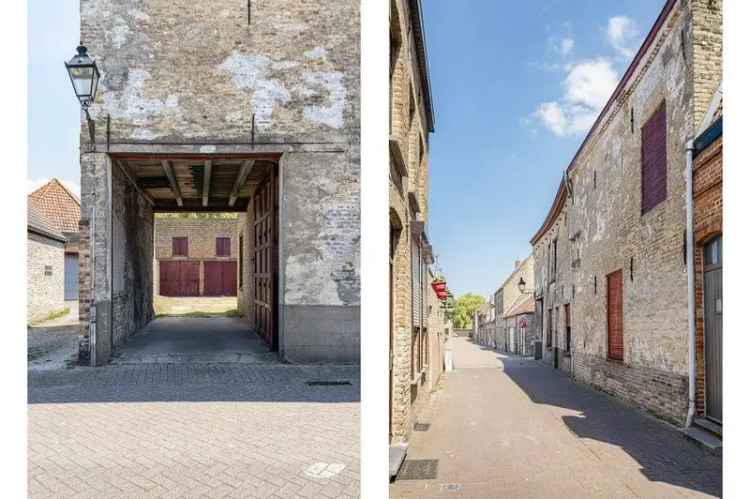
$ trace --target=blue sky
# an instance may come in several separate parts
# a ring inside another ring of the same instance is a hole
[[[79,192],[78,129],[80,109],[63,63],[74,55],[79,41],[79,0],[28,0],[28,155],[27,191],[51,177],[57,177]]]
[[[515,260],[525,258],[531,251],[529,240],[543,222],[567,165],[664,5],[661,1],[544,0],[519,2],[475,0],[458,9],[455,0],[424,0],[423,9],[436,122],[430,146],[430,190],[429,235],[449,287],[456,296],[471,291],[485,296],[495,291],[513,269]]]

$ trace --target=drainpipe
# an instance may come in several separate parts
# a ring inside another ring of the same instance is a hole
[[[695,295],[694,268],[693,213],[693,140],[688,140],[686,144],[685,157],[686,164],[685,171],[686,195],[686,254],[688,281],[688,294],[689,354],[689,407],[686,422],[686,428],[691,426],[695,415],[696,353]]]

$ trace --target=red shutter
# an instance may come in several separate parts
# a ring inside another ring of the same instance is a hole
[[[623,288],[622,271],[619,270],[607,276],[607,320],[608,342],[608,358],[616,360],[623,360],[624,347],[623,344],[623,309],[622,292]]]
[[[642,214],[646,213],[666,198],[667,192],[667,170],[666,166],[667,152],[666,104],[662,103],[643,127],[641,131],[642,159],[642,177],[641,181],[642,199]]]
[[[188,237],[172,237],[172,256],[188,256]]]
[[[231,239],[226,237],[216,237],[216,256],[231,256]]]

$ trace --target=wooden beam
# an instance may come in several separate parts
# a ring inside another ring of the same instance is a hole
[[[160,161],[166,158],[172,160],[197,161],[202,161],[207,159],[227,161],[248,160],[278,161],[283,153],[232,153],[210,154],[180,153],[161,154],[143,153],[112,153],[111,156],[120,160],[135,161]]]
[[[162,176],[157,177],[138,177],[137,182],[138,186],[142,189],[152,189],[167,188],[171,188],[171,184],[167,178]]]
[[[179,188],[174,173],[173,167],[169,160],[162,160],[161,163],[163,169],[169,181],[178,206],[181,207],[183,206],[183,202]]]
[[[127,165],[115,159],[114,162],[120,169],[139,193],[146,199],[149,204],[153,207],[155,203],[152,197],[143,190],[142,190],[135,179],[135,176]]]
[[[243,164],[239,171],[234,184],[229,200],[229,206],[232,207],[236,201],[239,195],[240,190],[245,183],[247,178],[253,167],[255,163],[255,160],[246,160]]]
[[[202,203],[203,207],[207,207],[210,192],[210,188],[212,165],[212,161],[209,159],[204,162],[204,167]]]

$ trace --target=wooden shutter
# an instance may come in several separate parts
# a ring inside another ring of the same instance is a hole
[[[642,199],[642,215],[666,199],[667,191],[667,170],[666,166],[667,154],[667,145],[666,106],[663,102],[643,127],[641,131],[642,161],[642,177],[641,181]]]
[[[421,265],[421,259],[419,243],[416,237],[412,237],[412,242],[411,261],[412,275],[412,321],[414,327],[421,327],[421,304],[422,300]]]
[[[216,237],[216,256],[230,256],[231,252],[231,239],[227,237]]]
[[[622,270],[611,273],[607,277],[607,320],[608,342],[608,358],[615,360],[623,360],[624,353],[623,338],[623,306],[622,293],[623,289]]]
[[[173,256],[188,256],[188,237],[172,237],[172,252]]]

